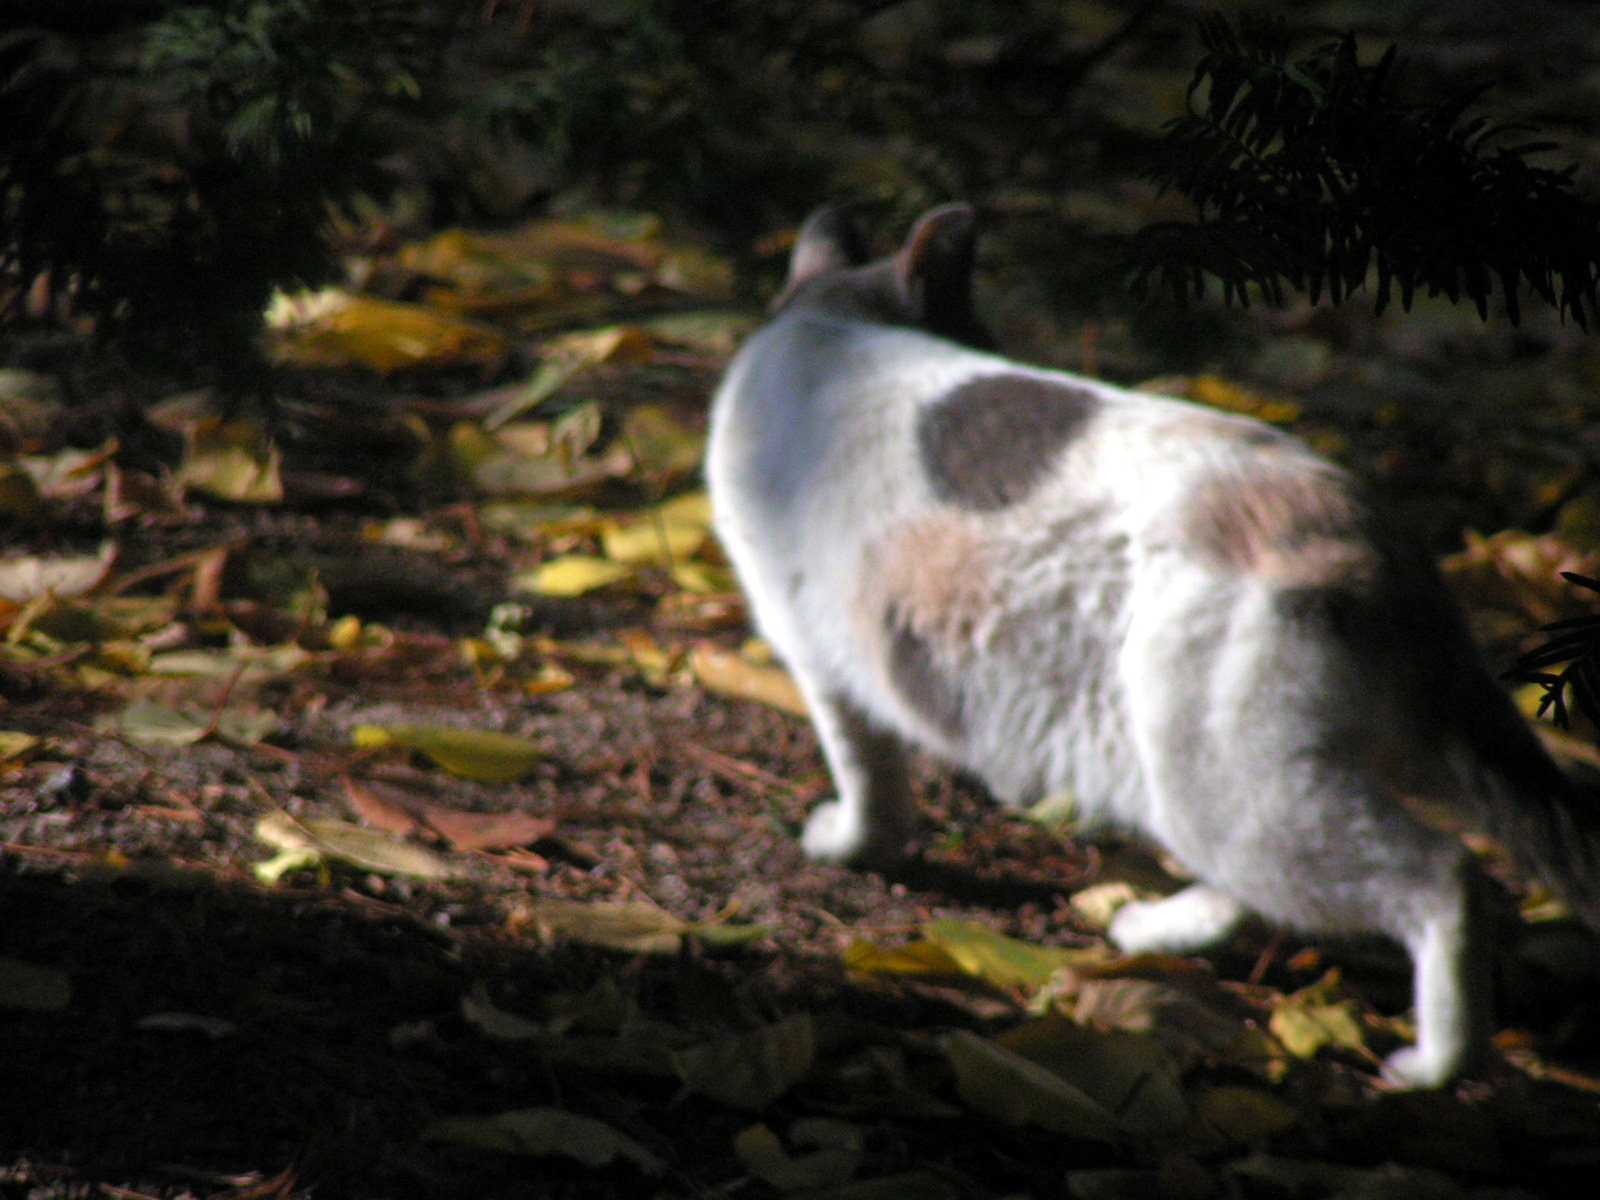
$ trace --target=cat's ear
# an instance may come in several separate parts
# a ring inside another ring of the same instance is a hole
[[[939,333],[963,329],[976,323],[972,308],[972,282],[975,254],[976,216],[971,206],[957,203],[932,209],[917,221],[893,263],[900,285],[920,324]]]
[[[788,275],[782,294],[786,296],[808,281],[824,273],[859,266],[867,260],[859,233],[843,209],[835,206],[827,206],[816,211],[804,222],[797,236],[791,256]]]
[[[919,218],[893,263],[899,289],[915,324],[932,332],[981,348],[993,347],[993,339],[974,313],[972,284],[975,258],[976,214],[969,205],[957,203],[934,208]]]

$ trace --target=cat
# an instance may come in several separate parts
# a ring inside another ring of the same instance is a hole
[[[839,796],[810,813],[801,844],[812,858],[887,866],[904,855],[913,820],[906,755],[916,745],[968,771],[1008,806],[1070,790],[1085,821],[1142,835],[1174,857],[1197,881],[1173,897],[1123,906],[1108,933],[1124,952],[1194,952],[1225,938],[1249,913],[1309,933],[1380,932],[1402,943],[1413,960],[1417,1040],[1386,1060],[1385,1077],[1400,1087],[1436,1087],[1481,1064],[1491,1027],[1482,873],[1459,832],[1485,831],[1558,889],[1590,924],[1600,923],[1600,816],[1563,775],[1479,659],[1464,622],[1427,554],[1407,542],[1355,478],[1266,423],[1000,358],[972,306],[975,213],[955,204],[925,213],[895,256],[868,264],[840,210],[822,209],[801,228],[773,317],[737,353],[713,399],[707,469],[718,534],[747,593],[755,622],[793,673],[808,705]]]

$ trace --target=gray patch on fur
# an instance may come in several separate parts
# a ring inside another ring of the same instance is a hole
[[[888,666],[892,683],[909,705],[944,735],[953,740],[961,737],[965,727],[962,697],[958,686],[936,663],[929,642],[903,621],[898,611],[891,606],[884,619],[890,638]]]
[[[1099,409],[1099,401],[1091,391],[1022,375],[1000,374],[970,379],[924,410],[918,420],[916,434],[923,468],[938,500],[970,510],[994,512],[1025,500],[1054,462],[1059,452],[1087,426]]]

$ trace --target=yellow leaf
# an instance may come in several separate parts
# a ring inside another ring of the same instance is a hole
[[[786,1093],[810,1072],[816,1056],[816,1036],[810,1015],[802,1013],[748,1033],[726,1037],[679,1052],[675,1059],[686,1089],[740,1109],[759,1111]]]
[[[665,484],[688,477],[699,468],[704,452],[705,437],[691,429],[660,405],[646,404],[633,409],[623,420],[621,439],[633,457],[638,472],[650,479]]]
[[[714,518],[709,493],[702,489],[683,493],[659,505],[657,510],[663,519],[697,525],[707,530],[712,529]]]
[[[1069,898],[1072,908],[1099,929],[1107,928],[1116,912],[1125,905],[1138,899],[1141,893],[1132,884],[1124,881],[1118,881],[1098,884],[1078,890]]]
[[[845,950],[844,961],[849,969],[867,974],[881,974],[920,977],[951,978],[965,975],[960,965],[944,948],[922,939],[901,947],[882,947],[857,939]]]
[[[1215,375],[1200,375],[1189,382],[1188,393],[1191,399],[1210,406],[1232,412],[1251,415],[1274,424],[1289,424],[1299,419],[1301,414],[1299,406],[1291,400],[1255,393]]]
[[[690,653],[690,664],[696,678],[708,690],[732,697],[757,701],[779,710],[803,717],[809,715],[802,694],[791,676],[780,667],[753,664],[736,652],[727,651],[710,643],[700,643]]]
[[[671,575],[675,583],[686,592],[699,596],[730,596],[738,592],[738,579],[731,569],[699,562],[689,562],[676,565],[671,569]]]
[[[274,886],[284,875],[294,871],[319,868],[322,863],[322,856],[313,848],[306,846],[285,849],[268,860],[253,866],[252,873],[263,885]]]
[[[440,767],[460,777],[487,783],[509,783],[524,778],[543,757],[543,751],[529,740],[500,732],[440,726],[401,725],[389,727],[362,726],[353,731],[353,740],[359,748],[374,748],[392,744],[423,753]]]
[[[227,500],[242,503],[276,503],[282,500],[281,453],[264,433],[248,422],[211,419],[197,423],[187,434],[185,455],[175,477],[180,485]]]
[[[385,373],[406,369],[470,366],[498,367],[506,353],[506,338],[498,331],[433,308],[328,289],[321,292],[276,298],[267,318],[273,333],[269,349],[274,361],[302,368],[340,368],[358,366]]]
[[[540,564],[532,570],[519,573],[512,582],[518,589],[555,597],[576,597],[620,582],[633,574],[632,568],[624,564],[592,556],[580,555],[563,555]]]
[[[945,1038],[944,1049],[956,1076],[957,1092],[972,1110],[1001,1124],[1014,1127],[1030,1126],[1085,1140],[1109,1142],[1120,1140],[1116,1119],[1107,1109],[1053,1072],[992,1041],[960,1029]]]
[[[923,937],[939,947],[967,973],[1001,989],[1036,989],[1045,985],[1057,970],[1085,962],[1085,952],[1032,945],[994,932],[977,923],[950,919],[930,921],[923,928]]]
[[[470,476],[486,462],[496,461],[505,455],[503,444],[483,430],[478,424],[468,421],[460,421],[453,424],[448,433],[448,443],[450,459],[457,467]]]
[[[296,821],[282,813],[274,813],[258,822],[254,832],[258,839],[286,851],[313,851],[324,857],[346,862],[363,870],[428,879],[444,879],[454,873],[450,863],[441,856],[425,848],[402,840],[391,834],[334,819],[316,818]]]
[[[1355,1001],[1349,999],[1335,1000],[1331,997],[1337,989],[1337,972],[1331,972],[1316,984],[1290,995],[1277,997],[1269,1025],[1271,1031],[1291,1054],[1301,1058],[1310,1058],[1327,1045],[1354,1051],[1370,1058],[1365,1042],[1365,1037]]]
[[[653,343],[646,334],[633,326],[615,326],[597,330],[572,333],[551,340],[544,348],[543,361],[533,377],[498,406],[485,421],[485,427],[492,430],[533,408],[555,393],[583,370],[608,361],[637,364],[649,361],[653,353]]]
[[[33,735],[16,731],[0,731],[0,762],[5,762],[21,757],[40,744],[40,739]]]
[[[710,536],[704,526],[664,518],[648,513],[626,524],[611,523],[603,530],[601,538],[602,548],[607,558],[619,563],[642,566],[673,567],[692,557]]]
[[[516,921],[533,925],[543,940],[552,941],[562,938],[637,953],[676,953],[681,948],[684,935],[689,931],[689,924],[653,905],[641,902],[593,903],[542,898],[519,910]]]

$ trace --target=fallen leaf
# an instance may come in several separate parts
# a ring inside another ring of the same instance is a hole
[[[1195,1101],[1195,1115],[1205,1133],[1220,1142],[1223,1146],[1257,1146],[1294,1127],[1300,1116],[1295,1108],[1269,1093],[1257,1088],[1237,1086],[1216,1086],[1201,1090]]]
[[[962,979],[967,976],[960,964],[942,947],[922,939],[901,947],[882,947],[863,940],[856,940],[845,950],[844,961],[851,970],[869,974],[895,975],[941,980]]]
[[[1043,987],[1057,971],[1098,958],[1098,953],[1032,945],[994,932],[974,922],[942,919],[925,923],[922,932],[924,938],[944,951],[964,972],[1003,990],[1018,989],[1029,991]]]
[[[803,718],[809,715],[804,699],[792,677],[783,668],[754,664],[737,652],[727,650],[705,641],[695,646],[690,652],[690,666],[698,682],[708,690],[739,699],[753,700]]]
[[[1010,1029],[994,1039],[996,1043],[1051,1071],[1114,1114],[1120,1128],[1132,1136],[1156,1138],[1171,1137],[1189,1121],[1189,1111],[1176,1070],[1161,1043],[1150,1035],[1082,1027],[1054,1013]]]
[[[360,366],[382,373],[413,369],[468,366],[499,367],[507,351],[506,336],[493,329],[434,308],[330,289],[294,296],[276,295],[268,311],[269,353],[276,362],[302,368],[337,368]]]
[[[614,562],[637,566],[671,567],[689,560],[709,538],[709,531],[701,524],[665,518],[657,514],[648,513],[626,523],[611,523],[602,531],[601,543],[604,554]]]
[[[0,1007],[32,1012],[56,1012],[65,1009],[71,1001],[71,984],[68,975],[54,968],[41,966],[6,957],[0,957]]]
[[[633,409],[623,419],[620,439],[632,456],[637,473],[663,487],[688,477],[698,470],[704,456],[705,436],[690,428],[660,405],[645,404]]]
[[[853,1178],[861,1160],[861,1130],[842,1122],[813,1120],[797,1122],[791,1130],[791,1141],[819,1147],[807,1153],[791,1155],[774,1132],[764,1123],[749,1127],[735,1136],[733,1147],[735,1155],[746,1169],[771,1186],[783,1192],[793,1192],[838,1186]],[[814,1140],[817,1133],[834,1134],[835,1128],[846,1133],[837,1140]]]
[[[526,739],[498,732],[441,726],[409,725],[382,727],[368,725],[355,728],[352,738],[358,747],[368,749],[394,745],[422,753],[451,774],[479,782],[501,784],[514,782],[526,776],[545,755],[540,748]]]
[[[367,783],[358,783],[349,776],[343,776],[341,782],[350,808],[369,826],[382,831],[402,836],[414,834],[421,830],[422,823],[415,810],[421,803],[420,798],[400,794],[398,789],[383,788]]]
[[[266,434],[250,423],[213,418],[199,423],[187,432],[184,458],[175,474],[176,481],[184,487],[237,503],[274,504],[284,499],[281,452]]]
[[[1140,892],[1134,885],[1124,880],[1093,885],[1074,892],[1069,900],[1073,910],[1099,929],[1107,929],[1116,912],[1125,905],[1140,898]]]
[[[564,555],[544,562],[532,570],[519,573],[513,579],[513,586],[520,590],[556,597],[570,598],[613,585],[632,576],[633,570],[629,566],[598,557],[581,555]]]
[[[207,737],[213,727],[211,715],[137,698],[115,715],[111,723],[116,732],[128,740],[138,744],[156,744],[174,746],[192,745]]]
[[[215,1041],[238,1033],[238,1027],[235,1023],[222,1018],[183,1012],[163,1012],[149,1015],[136,1022],[135,1027],[145,1031],[176,1033],[198,1033]]]
[[[87,594],[106,580],[118,550],[115,543],[105,542],[96,556],[55,557],[27,556],[8,558],[0,562],[0,599],[22,604],[49,596],[63,599]]]
[[[658,1175],[666,1168],[661,1159],[608,1124],[586,1116],[551,1107],[539,1107],[501,1112],[487,1116],[445,1118],[427,1127],[421,1135],[424,1141],[439,1142],[514,1155],[569,1158],[589,1167],[605,1167],[619,1160],[630,1163],[645,1174]]]
[[[282,813],[273,813],[259,820],[254,831],[257,838],[284,851],[301,854],[307,851],[370,871],[429,879],[443,879],[454,873],[450,863],[432,851],[400,840],[391,835],[333,819],[313,818],[297,821]]]
[[[990,1040],[965,1030],[958,1030],[946,1037],[942,1045],[955,1074],[958,1094],[974,1112],[1009,1127],[1033,1127],[1089,1141],[1116,1142],[1121,1136],[1114,1116],[1099,1103],[1051,1071]]]
[[[34,520],[41,511],[41,499],[39,489],[30,474],[14,464],[0,465],[0,515],[9,520],[24,523]]]
[[[33,735],[17,731],[0,731],[0,762],[8,762],[24,756],[40,744],[40,739]]]
[[[596,330],[568,334],[551,340],[544,348],[543,361],[531,380],[500,405],[485,421],[485,427],[492,430],[540,404],[584,370],[609,361],[638,364],[649,361],[654,349],[651,338],[634,326],[615,326]]]
[[[71,448],[47,455],[34,455],[21,457],[17,463],[31,478],[40,496],[56,500],[76,500],[89,496],[101,486],[119,444],[113,440],[91,449]]]
[[[1338,973],[1331,972],[1315,984],[1292,994],[1276,997],[1269,1025],[1271,1031],[1291,1054],[1300,1058],[1313,1058],[1323,1047],[1332,1046],[1357,1052],[1370,1059],[1372,1055],[1366,1048],[1365,1037],[1356,1001],[1349,999],[1332,999],[1338,988]]]
[[[760,1111],[790,1090],[810,1072],[816,1057],[816,1035],[810,1014],[802,1013],[747,1033],[732,1035],[678,1052],[675,1060],[685,1087],[692,1092],[747,1111]]]
[[[465,812],[429,804],[421,814],[430,827],[460,851],[492,850],[523,846],[550,837],[557,828],[556,821],[522,812],[500,813],[483,813]]]
[[[653,905],[641,902],[590,903],[549,898],[537,900],[519,909],[516,922],[531,924],[544,941],[553,941],[562,938],[637,953],[677,953],[689,928],[687,923]]]
[[[475,986],[472,992],[461,999],[461,1012],[465,1020],[487,1036],[501,1041],[526,1041],[544,1037],[549,1032],[544,1025],[514,1013],[508,1012],[493,1004],[481,984]]]

